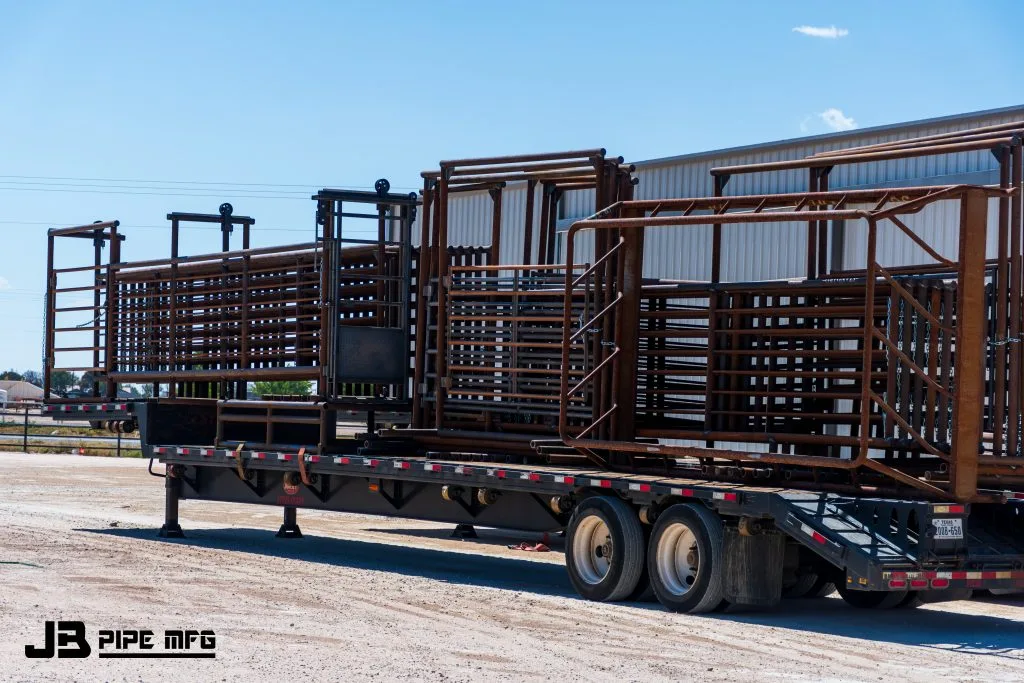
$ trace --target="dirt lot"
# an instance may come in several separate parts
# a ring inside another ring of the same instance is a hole
[[[368,679],[473,680],[830,680],[837,681],[1024,680],[1024,603],[954,602],[895,612],[854,611],[837,599],[789,602],[771,611],[698,617],[670,614],[655,604],[592,604],[574,597],[563,569],[561,547],[555,538],[553,553],[537,555],[506,549],[505,545],[537,537],[486,530],[478,542],[449,539],[450,527],[406,520],[310,512],[298,513],[305,539],[277,540],[280,509],[187,501],[181,505],[187,540],[164,541],[154,535],[162,516],[162,482],[147,475],[145,460],[1,453],[0,472],[0,677],[4,680],[359,680]],[[45,619],[83,620],[95,649],[96,631],[106,628],[205,628],[217,631],[217,659],[191,660],[25,659],[24,644],[41,644]]]

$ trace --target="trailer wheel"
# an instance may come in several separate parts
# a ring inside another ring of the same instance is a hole
[[[815,572],[808,572],[798,576],[793,584],[784,587],[782,597],[790,599],[803,598],[809,599],[826,597],[836,591],[835,582],[827,575],[820,575]]]
[[[896,608],[901,609],[914,609],[922,605],[924,601],[919,591],[908,591],[907,595],[896,605]]]
[[[898,606],[905,600],[909,600],[909,592],[905,590],[889,591],[874,591],[852,590],[843,582],[838,582],[836,587],[840,595],[846,603],[853,607],[863,609],[891,609]]]
[[[723,531],[721,519],[708,508],[678,503],[659,515],[652,533],[648,553],[648,568],[654,593],[665,607],[676,612],[701,613],[715,610],[723,601],[724,584],[723,575]]]
[[[597,601],[617,601],[629,598],[639,584],[644,564],[644,534],[636,513],[628,504],[617,498],[596,496],[583,500],[576,508],[567,530],[566,564],[570,580],[577,592],[586,599]]]

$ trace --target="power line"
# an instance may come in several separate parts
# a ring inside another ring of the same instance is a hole
[[[28,187],[0,187],[3,191],[71,193],[80,193],[114,195],[143,196],[203,197],[221,198],[225,196],[224,192],[209,194],[166,192],[136,192],[120,190],[74,189],[36,188]],[[307,201],[305,197],[280,195],[243,195],[249,199],[283,199]]]
[[[71,181],[115,183],[139,183],[177,185],[198,185],[244,187],[262,187],[283,188],[287,187],[302,188],[329,187],[339,189],[347,189],[358,190],[371,188],[373,183],[361,184],[347,184],[339,185],[315,183],[290,184],[280,183],[267,183],[249,182],[245,183],[233,182],[191,181],[112,178],[67,177],[53,176],[11,175],[0,175],[0,179],[26,180]],[[421,188],[415,187],[392,186],[392,189],[415,191]]]

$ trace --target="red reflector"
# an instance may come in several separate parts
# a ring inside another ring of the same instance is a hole
[[[947,507],[950,514],[963,514],[965,511],[965,507],[962,505],[951,505]]]
[[[563,483],[567,485],[573,485],[575,481],[573,477],[564,477],[563,479]]]
[[[914,589],[923,589],[928,587],[929,582],[925,579],[915,579],[910,581],[910,587]]]
[[[639,489],[642,492],[650,492],[652,487],[648,484],[640,484]]]
[[[497,476],[496,477],[504,479],[506,476],[506,471],[502,470],[496,470],[495,475]]]
[[[350,464],[350,458],[346,457],[342,457],[340,461],[342,465],[346,465]]]
[[[812,537],[817,543],[821,544],[825,544],[828,540],[818,532],[812,532]]]
[[[536,482],[541,480],[541,475],[538,473],[529,473],[528,477],[530,481]]]
[[[309,456],[309,461],[314,463],[318,463],[320,460],[320,456],[316,455],[313,455]]]
[[[941,589],[948,588],[951,582],[947,579],[937,579],[939,578],[931,580],[931,587],[934,589]]]
[[[600,480],[600,487],[605,488],[611,488],[612,484],[611,480],[605,480]]]
[[[396,468],[401,469],[409,469],[410,465],[409,463],[405,462],[396,462],[395,464]]]
[[[907,584],[905,580],[899,579],[893,579],[888,582],[888,587],[891,589],[900,589],[905,588]]]
[[[724,500],[734,502],[738,500],[738,494],[734,493],[724,493]],[[823,538],[821,542],[825,542]]]
[[[682,489],[679,494],[683,496],[684,497],[693,497],[695,492],[691,489]]]

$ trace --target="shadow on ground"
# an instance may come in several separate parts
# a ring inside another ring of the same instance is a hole
[[[357,568],[425,578],[454,584],[478,586],[577,599],[562,566],[514,558],[484,556],[459,552],[317,536],[286,540],[275,539],[273,531],[235,528],[190,530],[184,539],[159,539],[153,529],[103,528],[84,531],[149,542],[181,544],[210,549],[244,552],[333,566]],[[703,618],[799,631],[811,634],[827,634],[865,640],[1024,660],[1024,621],[995,616],[962,614],[944,610],[940,602],[935,609],[899,610],[858,610],[835,598],[826,599],[785,601],[777,607],[760,611],[713,614]],[[634,603],[631,608],[661,610],[658,604]],[[1007,604],[1021,604],[1015,595],[999,600]]]

